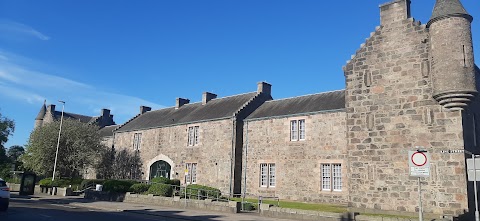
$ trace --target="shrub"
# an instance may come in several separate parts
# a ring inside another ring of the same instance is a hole
[[[172,196],[172,194],[173,190],[171,186],[167,184],[152,184],[146,193],[151,194],[158,196],[164,196],[168,197]]]
[[[191,197],[189,198],[196,199],[215,198],[219,198],[221,195],[221,191],[218,189],[211,187],[196,184],[192,184],[187,186],[187,195]]]
[[[134,184],[130,187],[129,191],[133,193],[141,194],[146,193],[149,189],[151,185],[150,184],[140,183],[136,183],[138,184]]]
[[[87,188],[91,187],[95,188],[95,185],[98,184],[102,184],[106,181],[104,180],[92,179],[88,179],[83,180],[80,184],[80,189],[83,190],[87,189]]]
[[[131,186],[137,183],[136,181],[128,180],[108,180],[103,183],[103,191],[111,192],[122,193],[128,192]]]
[[[156,177],[150,180],[151,183],[162,184],[170,184],[170,179],[163,177]]]
[[[45,178],[39,181],[39,185],[49,187],[53,187],[51,186],[58,187],[66,187],[73,184],[71,179],[56,179],[53,181],[52,182],[52,178]]]
[[[181,181],[177,179],[174,179],[170,180],[169,184],[176,186],[180,186],[181,185]]]
[[[248,202],[244,202],[243,205],[243,210],[246,211],[251,211],[256,209],[254,205],[252,204],[254,203]]]

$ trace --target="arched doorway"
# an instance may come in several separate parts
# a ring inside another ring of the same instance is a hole
[[[149,180],[150,180],[156,177],[160,177],[171,178],[171,165],[165,161],[161,160],[157,161],[150,166],[150,175]]]

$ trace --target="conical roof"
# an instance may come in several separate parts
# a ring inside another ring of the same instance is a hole
[[[39,112],[36,118],[34,119],[39,120],[43,120],[46,113],[46,106],[45,101]]]
[[[429,23],[430,24],[435,21],[445,17],[452,16],[459,16],[464,17],[470,20],[471,21],[473,20],[472,16],[468,14],[468,13],[465,9],[462,4],[459,0],[437,0],[431,17]]]

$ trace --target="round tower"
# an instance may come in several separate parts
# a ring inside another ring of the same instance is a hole
[[[35,119],[34,129],[38,128],[39,127],[43,126],[43,120],[46,113],[46,101],[45,101],[38,114],[36,118]]]
[[[427,24],[430,34],[432,65],[433,98],[437,100],[439,104],[448,109],[455,110],[460,110],[467,106],[477,93],[475,82],[475,70],[471,29],[471,23],[473,19],[467,12],[459,0],[437,0],[430,20]]]

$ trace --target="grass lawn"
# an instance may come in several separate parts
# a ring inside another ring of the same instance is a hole
[[[279,204],[279,207],[286,208],[296,209],[307,210],[319,211],[328,212],[340,213],[347,212],[347,207],[344,206],[325,204],[303,203],[299,202],[282,201],[278,202],[275,200],[263,200],[263,203],[274,205],[275,205]],[[256,209],[258,203],[258,199],[245,199],[246,201],[251,203],[255,205],[254,206]],[[240,198],[231,198],[230,200],[240,202],[243,200]]]

